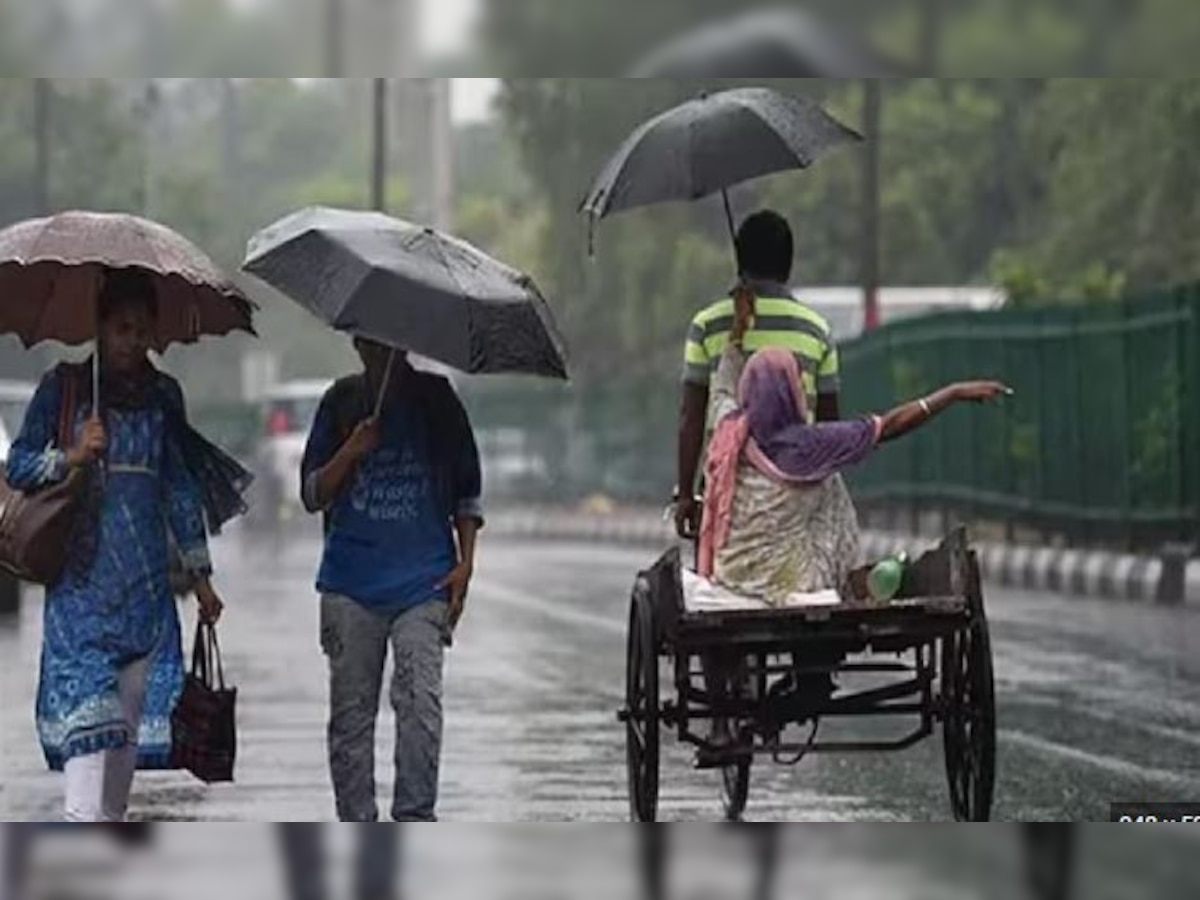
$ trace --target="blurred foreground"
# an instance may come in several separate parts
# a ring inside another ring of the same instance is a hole
[[[887,898],[891,900],[974,900],[1035,897],[1025,885],[1025,868],[1017,826],[996,825],[969,829],[949,826],[904,830],[865,825],[834,828],[796,825],[781,830],[780,864],[772,892],[760,893],[757,839],[763,827],[670,826],[671,852],[667,860],[668,897],[708,899],[775,897]],[[646,833],[630,829],[590,828],[584,831],[531,826],[508,828],[456,825],[440,830],[379,826],[324,826],[334,898],[344,896],[358,828],[392,828],[399,855],[395,897],[487,900],[491,898],[633,898],[649,895],[640,875]],[[139,851],[118,847],[103,833],[73,830],[43,833],[30,847],[30,891],[11,900],[105,900],[190,900],[218,896],[236,900],[280,900],[288,896],[277,830],[266,826],[157,825],[151,845]],[[1195,843],[1178,830],[1129,835],[1110,828],[1081,826],[1076,896],[1096,900],[1184,899],[1197,896],[1200,874],[1190,856]]]

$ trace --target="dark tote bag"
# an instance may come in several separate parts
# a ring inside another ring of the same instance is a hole
[[[197,624],[191,671],[187,677],[182,696],[172,716],[172,767],[188,771],[207,784],[232,782],[236,755],[236,717],[235,712],[237,689],[226,687],[221,656],[214,625]]]

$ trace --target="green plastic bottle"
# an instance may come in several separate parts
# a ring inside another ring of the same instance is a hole
[[[907,554],[901,553],[881,561],[873,568],[868,577],[868,589],[872,600],[875,604],[883,605],[891,602],[900,592],[908,562]]]

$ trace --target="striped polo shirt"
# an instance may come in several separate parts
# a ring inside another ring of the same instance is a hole
[[[794,297],[785,285],[756,283],[751,285],[757,296],[755,326],[745,335],[744,346],[748,352],[777,347],[792,350],[801,365],[810,421],[815,419],[818,394],[836,394],[840,387],[838,354],[827,321]],[[686,344],[684,382],[705,387],[709,385],[728,343],[734,320],[734,302],[731,297],[718,301],[698,313],[692,323]]]

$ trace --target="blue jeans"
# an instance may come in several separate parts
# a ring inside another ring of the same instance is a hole
[[[389,692],[395,716],[395,779],[392,818],[398,822],[435,822],[443,721],[442,701],[444,648],[448,633],[448,606],[441,602],[430,602],[396,615],[380,614],[342,596],[326,595],[321,602],[321,644],[329,663],[331,708],[328,732],[329,761],[339,820],[346,822],[373,822],[378,820],[375,775],[375,736],[387,650],[391,644],[395,671]]]

